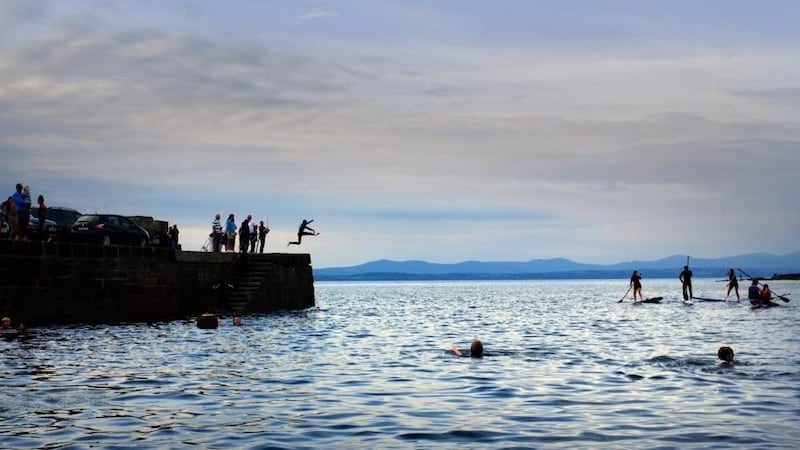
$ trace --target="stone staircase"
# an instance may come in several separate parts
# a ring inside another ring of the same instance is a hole
[[[265,295],[264,291],[267,278],[271,275],[275,273],[275,264],[267,259],[257,254],[247,254],[247,261],[240,270],[234,272],[234,275],[229,278],[229,285],[226,286],[224,303],[229,311],[233,313],[242,313],[253,310],[251,303],[255,300],[263,299]]]

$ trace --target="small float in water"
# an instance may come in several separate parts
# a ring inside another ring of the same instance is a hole
[[[216,329],[219,325],[219,321],[217,316],[208,312],[197,317],[196,320],[197,327],[201,329]]]

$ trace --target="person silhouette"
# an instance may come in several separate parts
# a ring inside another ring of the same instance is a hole
[[[290,241],[286,246],[293,245],[300,245],[302,240],[302,236],[316,236],[320,234],[308,225],[314,221],[313,219],[309,220],[303,219],[298,229],[297,237],[297,241]]]

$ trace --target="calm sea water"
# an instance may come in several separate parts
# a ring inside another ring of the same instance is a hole
[[[0,448],[576,448],[796,448],[800,440],[800,346],[798,302],[753,312],[742,303],[699,303],[687,307],[677,300],[680,288],[677,280],[644,280],[645,295],[666,297],[662,305],[637,305],[616,302],[627,289],[627,281],[583,281],[384,283],[316,283],[318,310],[244,317],[244,327],[233,327],[227,318],[218,330],[199,330],[188,320],[148,325],[36,328],[25,339],[0,340]],[[457,357],[444,351],[453,345],[467,349],[473,337],[483,339],[488,355],[481,359]],[[695,280],[695,295],[720,297],[724,285],[713,280]],[[733,368],[719,368],[715,353],[721,344],[734,347],[737,362]],[[799,282],[773,282],[773,289],[781,294],[800,290]]]

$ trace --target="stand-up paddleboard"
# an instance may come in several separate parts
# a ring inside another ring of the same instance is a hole
[[[684,300],[683,303],[684,305],[689,306],[693,305],[695,303],[691,300]]]
[[[652,297],[654,298],[649,298],[635,302],[634,303],[634,304],[643,303],[648,303],[655,304],[660,303],[663,298],[664,297]]]
[[[692,297],[692,299],[700,301],[711,302],[725,302],[728,300],[722,299],[711,298],[697,297]]]
[[[780,305],[776,303],[774,304],[770,304],[766,305],[760,304],[754,304],[756,305],[751,304],[750,307],[751,310],[756,309],[766,309],[768,308],[780,306]]]

